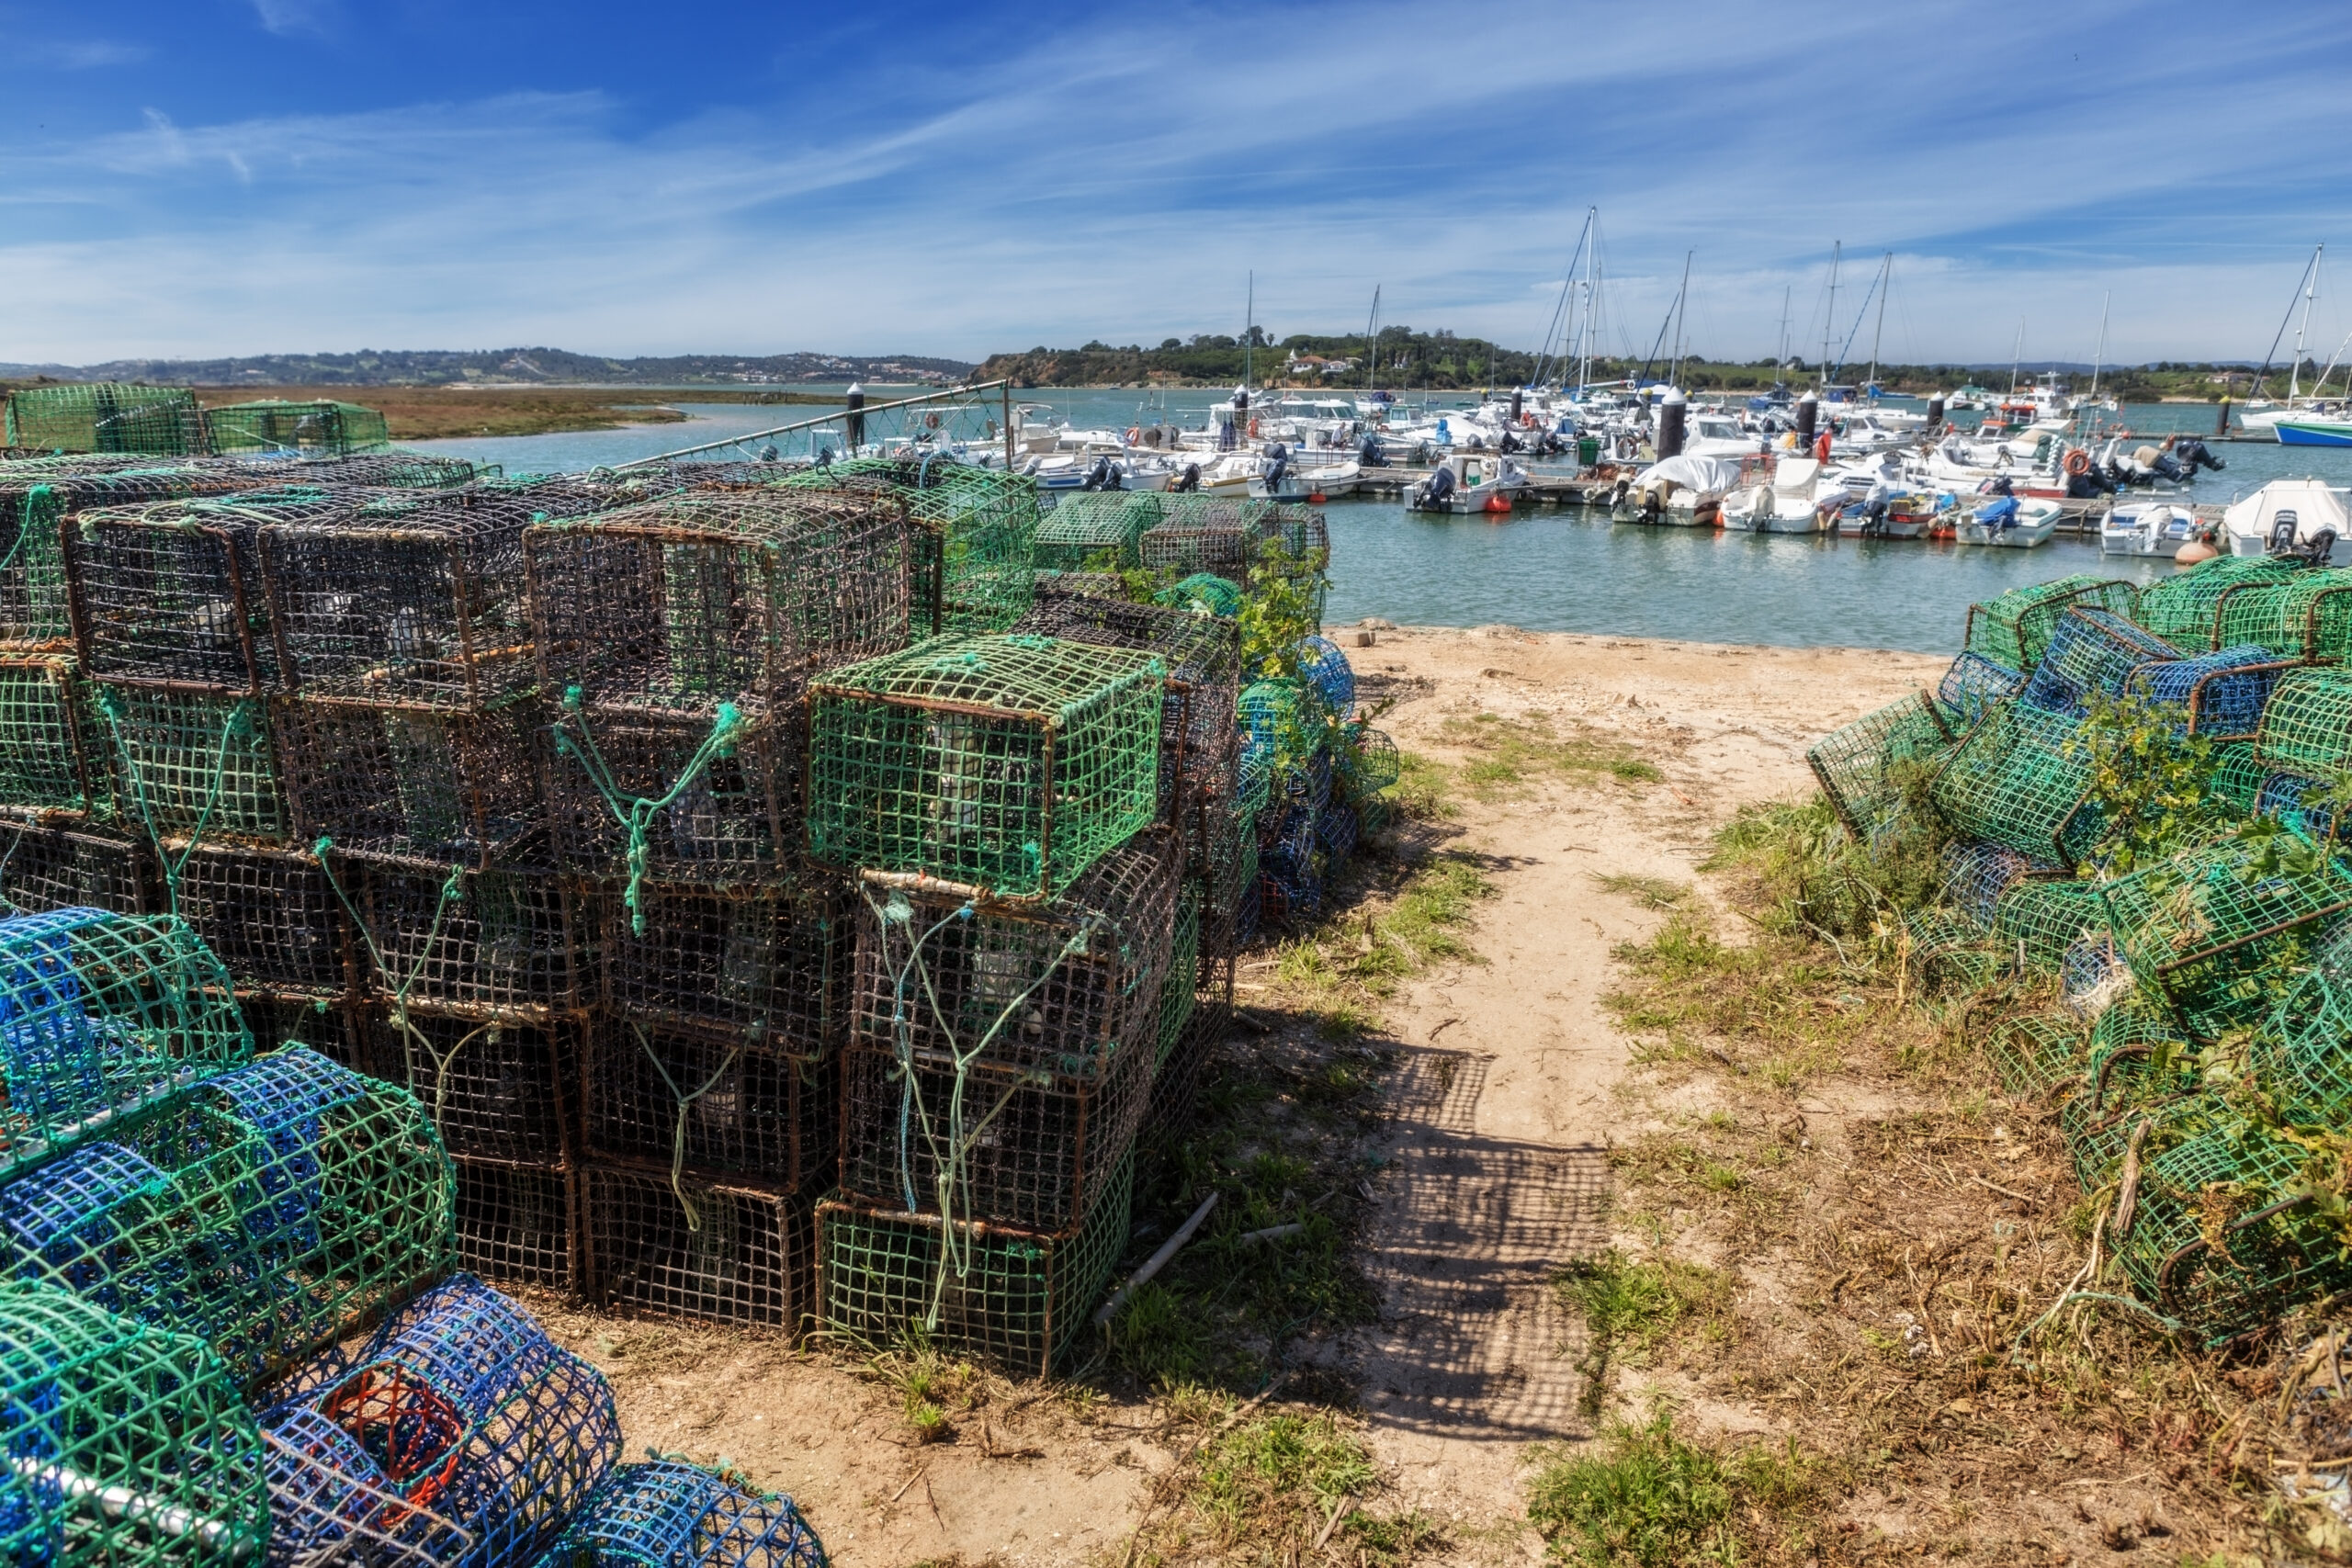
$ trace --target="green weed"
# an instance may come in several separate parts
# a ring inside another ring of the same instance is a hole
[[[1734,1284],[1729,1275],[1679,1259],[1633,1260],[1615,1250],[1571,1264],[1558,1278],[1555,1288],[1585,1317],[1589,1343],[1578,1365],[1585,1377],[1581,1401],[1589,1416],[1597,1416],[1606,1398],[1611,1369],[1618,1362],[1645,1363],[1664,1342],[1693,1326],[1719,1325],[1730,1308]],[[1714,1166],[1715,1170],[1737,1184],[1737,1173]]]
[[[1547,720],[1539,716],[1520,721],[1493,714],[1481,714],[1471,719],[1449,719],[1441,730],[1441,739],[1468,754],[1455,774],[1468,790],[1482,799],[1494,799],[1520,792],[1538,776],[1564,774],[1605,775],[1623,784],[1663,782],[1664,773],[1628,746],[1590,736],[1579,727],[1566,738],[1555,735]]]
[[[1728,1452],[1713,1444],[1686,1440],[1674,1432],[1669,1416],[1661,1409],[1644,1423],[1611,1422],[1602,1427],[1592,1451],[1572,1452],[1554,1449],[1538,1453],[1539,1469],[1529,1488],[1529,1518],[1563,1556],[1591,1568],[1676,1568],[1693,1563],[1735,1563],[1757,1555],[1769,1542],[1794,1559],[1810,1555],[1813,1521],[1829,1494],[1823,1462],[1789,1441]]]
[[[1647,908],[1663,910],[1678,908],[1690,897],[1690,885],[1652,876],[1626,874],[1595,874],[1590,878],[1601,891],[1632,899]]]
[[[1194,1508],[1217,1525],[1229,1541],[1248,1533],[1268,1546],[1277,1535],[1309,1529],[1319,1534],[1334,1510],[1373,1489],[1378,1478],[1368,1448],[1358,1437],[1341,1429],[1335,1416],[1284,1413],[1247,1421],[1204,1446],[1190,1496]]]

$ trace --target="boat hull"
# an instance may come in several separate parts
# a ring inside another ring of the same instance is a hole
[[[2272,427],[2280,445],[2322,447],[2352,447],[2352,422],[2280,420]]]

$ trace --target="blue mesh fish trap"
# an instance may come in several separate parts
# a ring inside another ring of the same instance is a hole
[[[1991,706],[2017,696],[2024,689],[2029,676],[1974,651],[1959,654],[1939,682],[1935,698],[1939,713],[1951,728],[1962,731],[1973,725]]]
[[[2180,660],[2182,653],[2161,638],[2111,612],[2079,607],[2069,610],[2057,625],[2043,657],[2018,699],[2021,705],[2064,716],[2081,717],[2092,694],[2120,697],[2135,671],[2150,662]]]
[[[1317,636],[1302,638],[1293,649],[1301,682],[1317,695],[1329,713],[1343,718],[1351,715],[1355,700],[1355,680],[1353,671],[1343,651],[1328,638]]]
[[[820,1537],[786,1495],[752,1493],[705,1469],[671,1461],[659,1461],[618,1467],[585,1505],[540,1568],[825,1568],[828,1560]]]
[[[254,1065],[212,1079],[191,1100],[105,1141],[90,1142],[0,1188],[0,1264],[17,1278],[55,1282],[137,1320],[205,1338],[240,1378],[257,1382],[361,1326],[448,1269],[453,1258],[451,1175],[437,1136],[414,1098],[334,1064],[304,1047],[288,1046]]]
[[[1942,902],[1982,930],[1991,930],[1997,898],[2014,883],[2033,874],[2060,869],[2013,849],[1996,844],[1963,840],[1948,845],[1943,852]]]
[[[152,1568],[259,1561],[270,1533],[262,1446],[239,1390],[201,1340],[132,1322],[52,1287],[0,1282],[0,1560],[23,1568]]]
[[[1360,821],[1354,810],[1344,803],[1334,802],[1317,816],[1315,828],[1317,842],[1332,863],[1344,859],[1354,850],[1360,832]]]
[[[2332,842],[2338,834],[2342,807],[2330,807],[2316,798],[2307,807],[2306,798],[2324,795],[2327,787],[2317,781],[2289,773],[2273,773],[2264,779],[2252,808],[2256,815],[2276,818],[2315,843]]]
[[[370,1542],[451,1568],[508,1568],[533,1563],[611,1472],[619,1457],[620,1430],[609,1387],[595,1369],[554,1343],[524,1308],[470,1276],[459,1275],[424,1292],[381,1324],[356,1356],[329,1359],[298,1381],[302,1392],[263,1413],[260,1422],[282,1464],[273,1478],[273,1495],[300,1495],[303,1506],[281,1509],[279,1550],[294,1561],[368,1561]]]
[[[138,1111],[156,1107],[213,1075],[236,1067],[251,1055],[251,1043],[231,994],[229,973],[184,922],[171,917],[131,917],[83,907],[0,919],[0,1180],[42,1161]]]
[[[2277,660],[2267,649],[2253,646],[2239,646],[2177,660],[2143,665],[2128,681],[2128,690],[2181,711],[2176,724],[2185,733],[2216,740],[2250,740],[2259,730],[2264,711],[2280,677],[2296,665]]]

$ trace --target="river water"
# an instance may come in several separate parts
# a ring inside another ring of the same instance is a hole
[[[1341,623],[1376,615],[1400,624],[1469,626],[1499,623],[1528,628],[1782,646],[1844,646],[1940,652],[1959,646],[1968,604],[2013,586],[2088,570],[2146,582],[2171,571],[2170,562],[2102,558],[2094,544],[2056,538],[2033,550],[1620,526],[1577,508],[1531,508],[1503,518],[1414,514],[1397,502],[1348,498],[1326,507],[1334,547],[1329,619]],[[419,448],[503,466],[508,473],[577,471],[760,431],[826,412],[820,406],[683,404],[688,422],[578,434],[418,443]],[[1023,399],[1082,427],[1120,427],[1158,419],[1196,427],[1223,395],[1206,389],[1155,394],[1148,406],[1138,391],[1043,389]],[[2224,502],[2274,478],[2312,475],[2352,485],[2352,451],[2284,447],[2270,443],[2216,446],[2227,471],[2201,476],[2194,499]],[[2118,418],[2134,432],[2212,431],[2213,409],[2193,405],[2129,406]],[[908,394],[877,387],[869,395],[875,403]]]

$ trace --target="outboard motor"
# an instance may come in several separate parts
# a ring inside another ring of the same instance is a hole
[[[2178,483],[2189,479],[2191,471],[2169,453],[2158,453],[2149,466],[2156,475],[2171,482]]]
[[[1387,462],[1382,444],[1377,436],[1366,434],[1358,449],[1358,461],[1363,468],[1386,467]]]
[[[1994,497],[2014,497],[2014,486],[2009,475],[2000,475],[1983,482],[1979,487],[1979,493]]]
[[[2328,563],[2336,536],[2335,529],[2324,527],[2316,530],[2304,541],[2296,553],[2312,565],[2324,567]]]
[[[1277,442],[1268,449],[1269,463],[1262,476],[1263,488],[1271,494],[1276,491],[1288,469],[1290,455],[1284,444]]]
[[[2211,452],[2202,437],[2186,436],[2180,439],[2174,448],[2174,457],[2184,465],[2192,477],[2201,468],[2219,472],[2226,468],[2225,462]]]
[[[1510,431],[1506,430],[1500,438],[1498,450],[1502,453],[1508,454],[1524,450],[1523,446]]]
[[[770,463],[779,461],[779,455],[778,448],[772,443],[764,447],[761,455],[761,461]]]
[[[1435,510],[1443,507],[1452,499],[1456,484],[1454,473],[1450,466],[1441,466],[1432,472],[1420,499],[1419,505],[1424,509]]]
[[[1940,393],[1929,400],[1926,412],[1925,427],[1931,431],[1939,427],[1943,422],[1945,411],[1945,400]]]
[[[1200,465],[1191,462],[1169,487],[1170,491],[1177,493],[1191,493],[1198,491],[1202,476]]]
[[[2293,509],[2282,509],[2275,513],[2267,544],[2267,552],[2277,557],[2296,553],[2299,515]]]
[[[1083,481],[1080,489],[1086,491],[1098,491],[1110,488],[1110,462],[1107,457],[1099,457]]]

